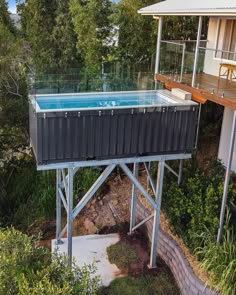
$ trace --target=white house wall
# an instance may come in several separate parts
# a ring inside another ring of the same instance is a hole
[[[219,69],[219,65],[221,62],[221,60],[214,57],[215,52],[214,52],[210,50],[206,50],[205,60],[204,65],[204,72],[211,75],[218,76]],[[207,44],[207,48],[216,48],[216,44],[218,27],[218,18],[216,17],[211,17],[209,21],[208,33],[207,40],[208,40]],[[218,41],[221,42],[221,40]]]
[[[227,63],[236,64],[236,62],[235,61],[218,58],[215,57],[216,52],[211,50],[206,50],[203,72],[211,75],[218,76],[219,72],[219,64],[223,62]],[[217,47],[218,29],[220,17],[211,17],[209,21],[208,32],[207,40],[208,40],[207,44],[207,48],[212,49],[216,49]],[[226,24],[226,20],[229,19],[233,19],[234,17],[229,18],[229,17],[225,18],[221,17],[221,25],[222,29],[219,38],[218,42],[219,48],[222,48],[222,44],[224,41],[224,28]]]
[[[227,164],[229,149],[231,134],[233,119],[233,113],[234,111],[230,109],[225,107],[224,112],[222,126],[221,135],[218,153],[218,157],[223,163],[225,167]],[[231,169],[234,171],[236,171],[236,145],[234,145],[233,157],[232,161],[232,165]]]

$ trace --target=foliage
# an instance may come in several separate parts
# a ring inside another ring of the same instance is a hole
[[[171,274],[167,272],[159,272],[156,276],[150,275],[144,275],[136,277],[132,277],[130,276],[116,279],[111,283],[109,287],[101,289],[98,294],[105,295],[134,295],[132,294],[139,295],[153,295],[151,294],[160,295],[176,295],[180,294],[178,289],[174,282],[173,278],[172,278]]]
[[[198,17],[194,16],[168,16],[164,18],[163,27],[163,35],[162,39],[165,40],[196,40],[196,34],[198,26]],[[203,19],[202,32],[202,34],[201,39],[206,41],[207,37],[208,19],[207,17]]]
[[[107,250],[108,257],[110,262],[116,264],[119,269],[127,269],[131,263],[135,263],[139,261],[138,254],[137,256],[137,251],[135,246],[128,243],[124,241],[119,241],[119,242],[115,244],[108,247]]]
[[[204,231],[200,237],[202,246],[196,249],[197,256],[201,259],[203,268],[210,273],[210,280],[222,294],[227,295],[232,295],[236,294],[236,236],[233,227],[229,225],[230,216],[228,214],[223,236],[223,240],[221,244],[216,243],[215,237],[212,234],[211,230],[206,228],[205,233]]]
[[[171,223],[177,233],[182,236],[189,247],[193,249],[200,245],[197,235],[201,234],[205,227],[210,228],[213,235],[216,235],[218,227],[221,203],[223,193],[224,173],[223,167],[220,162],[214,161],[207,166],[207,173],[201,169],[191,164],[184,173],[185,177],[182,185],[178,186],[176,183],[176,179],[165,181],[166,184],[164,189],[163,204],[163,208],[167,213]],[[229,202],[235,197],[235,193],[230,186],[229,193]]]
[[[118,33],[118,46],[116,56],[117,54],[119,59],[126,63],[128,61],[136,63],[143,61],[150,61],[152,56],[155,52],[156,36],[156,21],[149,17],[144,17],[137,13],[136,11],[142,7],[156,3],[156,1],[150,0],[149,1],[143,0],[121,0],[114,14],[114,21],[115,25],[119,28]]]
[[[52,34],[53,42],[55,50],[55,61],[59,69],[65,71],[69,68],[77,66],[80,61],[80,58],[77,51],[76,46],[77,39],[73,24],[72,17],[69,7],[69,1],[60,0],[56,2],[57,6],[55,20],[55,24],[53,28]]]
[[[55,255],[51,262],[49,250],[38,245],[38,239],[34,237],[30,237],[12,228],[11,229],[1,230],[0,233],[0,294],[10,295],[37,294],[53,295],[58,294],[86,294],[91,295],[96,294],[99,284],[98,277],[95,276],[94,268],[90,266],[85,266],[80,269],[73,263],[72,268],[68,268],[66,257],[64,256]]]
[[[75,196],[77,196],[80,200],[84,195],[90,188],[94,183],[96,181],[100,174],[100,170],[95,168],[82,168],[76,173],[75,178],[75,185],[77,185],[77,187],[75,187]]]
[[[55,208],[55,172],[48,171],[42,172],[37,172],[35,168],[35,164],[29,156],[18,159],[12,159],[0,170],[0,221],[4,224],[13,224],[19,228],[25,229],[38,219],[46,218],[54,216]]]
[[[111,1],[107,0],[71,0],[70,3],[71,7],[71,11],[73,18],[75,29],[77,36],[77,47],[80,51],[85,63],[85,67],[87,72],[91,74],[99,74],[102,62],[107,56],[110,42],[109,37],[111,29],[111,26],[109,18],[111,14]]]
[[[52,35],[55,22],[56,0],[53,0],[49,2],[44,0],[27,0],[18,4],[18,9],[21,19],[22,31],[31,48],[31,54],[33,58],[34,65],[38,70],[47,69],[55,65],[54,54],[55,47],[53,42]]]
[[[12,33],[16,33],[16,29],[8,11],[8,6],[6,0],[0,0],[0,24],[5,27]]]

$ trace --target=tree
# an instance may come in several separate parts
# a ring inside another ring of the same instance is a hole
[[[111,27],[110,19],[109,18],[111,14],[111,2],[108,0],[71,0],[70,3],[71,12],[73,17],[75,29],[77,36],[77,47],[80,51],[85,63],[86,70],[90,73],[99,73],[103,60],[105,60],[108,54],[109,48],[109,38]]]
[[[27,0],[22,3],[18,3],[18,10],[21,17],[22,30],[26,39],[29,43],[32,51],[32,55],[34,67],[39,71],[47,71],[56,66],[55,57],[55,44],[52,37],[55,22],[56,0],[46,1],[48,0]]]
[[[150,62],[151,56],[155,52],[156,36],[156,27],[157,29],[156,21],[149,17],[142,16],[137,13],[138,9],[156,2],[152,0],[121,0],[117,7],[117,10],[115,18],[115,22],[118,27],[119,31],[119,35],[118,46],[117,54],[120,60],[127,61],[133,63],[137,63],[145,60]]]
[[[80,61],[76,47],[77,40],[76,35],[74,29],[74,25],[72,20],[72,16],[69,7],[69,1],[59,0],[57,2],[57,8],[55,14],[56,15],[55,22],[52,33],[53,42],[55,50],[55,61],[59,68],[65,70],[69,68],[76,67],[78,66]]]
[[[11,33],[15,33],[16,31],[16,29],[8,11],[8,6],[6,1],[4,0],[0,0],[0,24],[7,28]]]

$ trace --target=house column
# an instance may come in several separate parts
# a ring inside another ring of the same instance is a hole
[[[231,169],[233,154],[235,141],[236,123],[236,111],[234,111],[233,118],[232,128],[231,135],[229,152],[228,157],[226,173],[224,187],[224,191],[222,201],[221,209],[219,226],[218,230],[217,241],[219,243],[221,241],[222,237],[224,223],[225,213],[226,203],[227,205],[228,190],[230,178]]]
[[[199,50],[201,38],[202,24],[202,16],[199,16],[198,32],[197,37],[195,52],[194,65],[193,69],[192,82],[192,87],[195,87],[196,79],[197,68],[198,64]]]
[[[160,61],[160,51],[161,39],[162,31],[163,21],[163,17],[161,16],[159,17],[158,30],[157,39],[156,52],[155,69],[155,74],[158,74],[159,73]],[[156,87],[156,77],[155,79],[155,89]]]

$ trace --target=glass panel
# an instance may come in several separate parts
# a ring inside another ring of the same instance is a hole
[[[228,20],[226,21],[225,30],[224,39],[223,48],[222,46],[223,51],[226,51],[226,52],[223,52],[223,56],[221,56],[225,59],[229,59],[229,52],[227,52],[228,51],[229,51],[230,47],[231,35],[232,31],[232,27],[233,21],[232,20]]]
[[[235,52],[236,46],[236,21],[234,20],[233,22],[232,35],[230,47],[230,51]],[[229,58],[231,60],[235,60],[236,58],[236,57],[235,53],[230,53]]]

